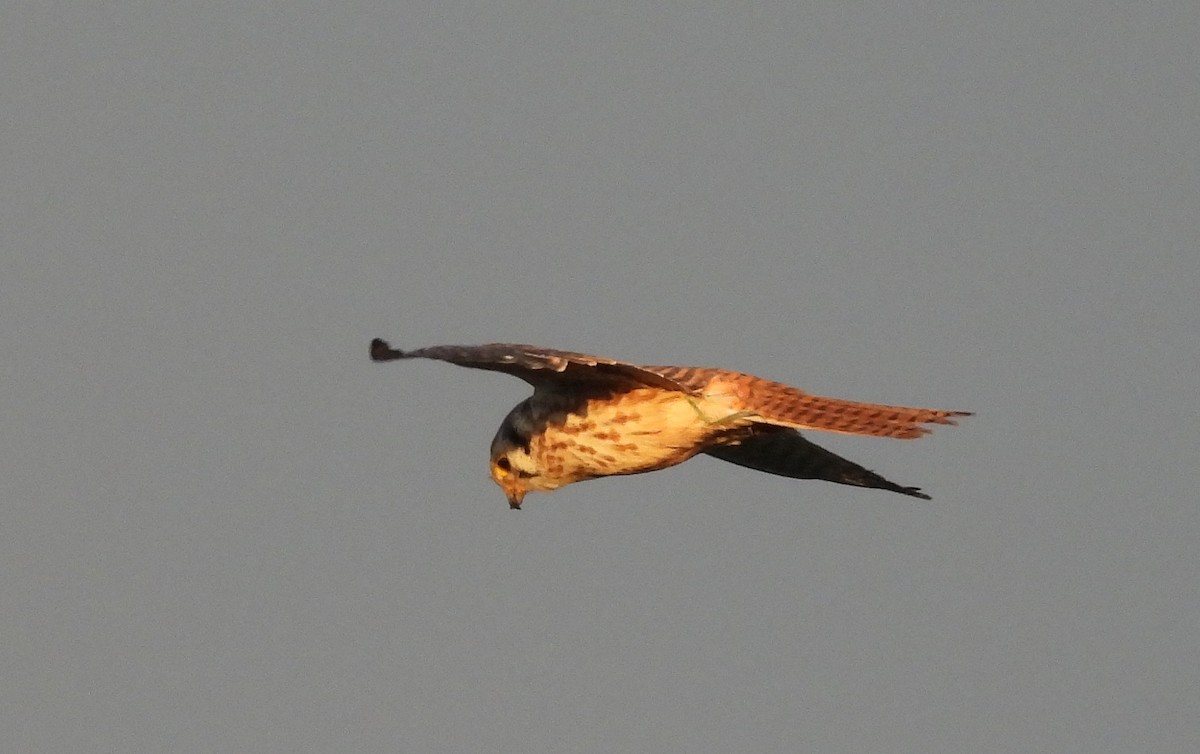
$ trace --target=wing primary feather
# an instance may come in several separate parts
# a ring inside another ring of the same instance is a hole
[[[379,338],[374,338],[370,344],[370,356],[372,361],[381,362],[406,358],[406,354],[402,351],[393,349],[387,341]]]
[[[781,476],[804,479],[817,479],[848,485],[882,489],[926,500],[931,498],[916,487],[899,485],[866,468],[845,459],[813,443],[794,430],[759,425],[755,433],[734,444],[720,445],[706,449],[703,453],[737,465]]]
[[[371,341],[370,353],[372,360],[377,362],[415,358],[435,359],[466,367],[506,373],[523,379],[536,387],[571,383],[604,384],[622,389],[639,384],[671,391],[692,392],[691,388],[659,373],[653,368],[590,355],[520,344],[492,343],[475,346],[431,346],[408,351],[395,350],[384,340],[377,338]]]

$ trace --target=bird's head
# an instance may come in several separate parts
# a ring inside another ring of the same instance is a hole
[[[503,422],[491,444],[490,459],[490,476],[504,492],[512,509],[519,509],[525,495],[529,490],[544,490],[548,488],[541,482],[541,473],[535,460],[530,453],[531,427],[519,405]]]
[[[526,452],[518,448],[497,455],[493,454],[490,465],[490,473],[493,480],[504,492],[511,508],[519,509],[526,493],[535,487],[529,483],[536,480],[538,474],[531,468],[532,460]]]

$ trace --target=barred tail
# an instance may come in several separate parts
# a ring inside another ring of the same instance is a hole
[[[955,417],[970,416],[969,412],[938,410],[865,403],[811,395],[786,385],[756,378],[745,386],[747,403],[764,422],[789,427],[841,433],[907,439],[918,438],[932,431],[927,425],[956,425]]]

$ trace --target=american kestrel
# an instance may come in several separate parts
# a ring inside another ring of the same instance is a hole
[[[510,410],[490,446],[490,474],[506,495],[511,508],[518,509],[528,491],[548,492],[575,482],[607,476],[642,473],[676,465],[700,453],[746,467],[778,475],[887,490],[929,500],[917,487],[903,487],[806,440],[798,429],[907,439],[918,438],[931,431],[925,424],[955,425],[954,418],[971,413],[870,404],[815,396],[789,386],[734,371],[698,367],[642,366],[595,356],[518,344],[442,345],[407,351],[394,350],[385,340],[373,339],[369,349],[374,362],[423,357],[473,368],[504,372],[531,383],[534,394]]]

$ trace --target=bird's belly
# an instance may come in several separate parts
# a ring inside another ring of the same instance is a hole
[[[635,389],[615,398],[590,400],[583,411],[568,413],[561,423],[549,424],[533,442],[532,453],[537,459],[545,481],[556,486],[601,476],[639,473],[663,468],[680,463],[704,449],[710,436],[729,428],[722,420],[730,417],[724,403],[656,389]]]

